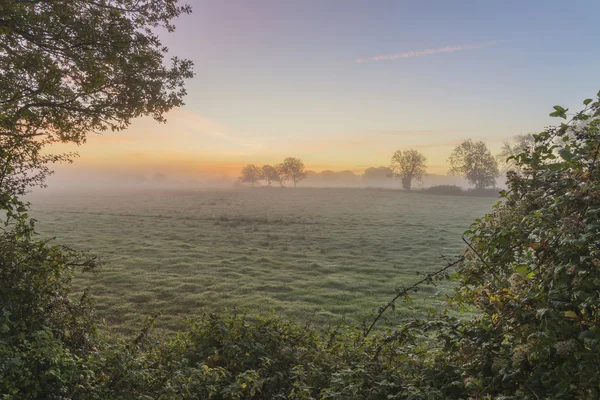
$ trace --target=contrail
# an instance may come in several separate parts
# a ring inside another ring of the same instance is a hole
[[[449,46],[439,48],[418,50],[384,55],[380,55],[367,58],[357,58],[355,63],[365,63],[369,62],[393,60],[426,56],[439,53],[447,53],[492,47],[499,44],[508,42],[505,40],[497,40],[478,44],[473,44]]]

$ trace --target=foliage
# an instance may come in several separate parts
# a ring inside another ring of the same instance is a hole
[[[257,181],[258,182],[262,178],[261,172],[261,168],[253,164],[248,164],[242,169],[241,174],[238,180],[243,183],[251,183],[253,187]]]
[[[261,168],[260,173],[261,180],[262,180],[266,181],[267,185],[268,186],[272,186],[270,185],[274,182],[279,182],[280,178],[279,173],[276,166],[267,165],[263,165]]]
[[[401,180],[402,186],[405,190],[411,190],[412,183],[413,179],[420,181],[426,172],[426,162],[427,160],[425,156],[416,150],[407,150],[403,152],[399,150],[394,153],[394,154],[391,160],[390,168],[392,171],[394,177]]]
[[[459,272],[460,284],[455,301],[464,304],[475,304],[481,315],[470,325],[466,324],[470,338],[463,341],[458,350],[468,354],[469,362],[464,361],[465,372],[474,378],[483,394],[511,393],[518,398],[598,398],[600,375],[600,294],[598,290],[600,283],[600,171],[598,165],[600,142],[600,99],[584,101],[585,109],[575,114],[572,120],[533,136],[536,144],[513,158],[521,173],[508,172],[508,191],[501,192],[504,200],[496,206],[494,212],[476,221],[468,233],[471,241],[464,264]],[[566,118],[566,110],[557,106],[553,115]]]
[[[454,149],[449,159],[451,166],[451,172],[462,175],[477,189],[482,189],[490,187],[495,187],[496,179],[499,175],[498,164],[483,141],[474,142],[470,139],[462,143]]]
[[[27,186],[42,184],[49,171],[47,163],[69,160],[73,155],[51,156],[40,151],[48,144],[68,141],[81,144],[88,133],[125,129],[135,117],[150,115],[159,122],[165,122],[164,114],[170,109],[181,105],[185,90],[183,86],[184,80],[192,76],[190,61],[173,57],[169,65],[165,65],[164,60],[168,50],[163,46],[154,30],[159,29],[173,30],[172,20],[182,14],[191,12],[189,6],[178,6],[176,0],[105,0],[94,2],[80,0],[38,1],[7,0],[0,3],[0,153],[0,191],[21,195]]]
[[[291,180],[296,188],[297,183],[307,177],[304,164],[300,159],[293,157],[287,157],[280,166],[279,169],[284,180]]]

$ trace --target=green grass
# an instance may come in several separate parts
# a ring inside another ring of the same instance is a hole
[[[81,274],[75,281],[78,290],[90,285],[100,313],[110,328],[128,336],[138,330],[146,316],[161,312],[158,325],[161,330],[181,329],[184,316],[236,307],[259,312],[275,311],[287,317],[323,327],[342,321],[359,323],[393,296],[395,289],[419,279],[417,274],[435,270],[444,263],[441,256],[456,256],[462,249],[461,235],[474,219],[489,211],[495,199],[439,196],[390,191],[374,191],[355,189],[257,189],[221,191],[165,190],[71,193],[41,192],[30,198],[41,235],[101,257],[105,262],[97,274]],[[441,287],[425,287],[416,296],[411,309],[405,305],[388,314],[383,324],[391,324],[439,304],[448,288],[447,284]]]

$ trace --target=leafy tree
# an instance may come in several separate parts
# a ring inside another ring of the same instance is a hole
[[[304,164],[300,159],[292,157],[288,157],[282,162],[280,169],[282,176],[285,180],[291,180],[296,188],[297,183],[307,177]]]
[[[261,168],[260,175],[261,179],[266,181],[268,186],[270,186],[274,182],[278,182],[279,180],[279,174],[276,167],[275,166],[267,165],[263,165]]]
[[[474,184],[476,189],[482,189],[491,187],[495,187],[496,179],[499,175],[498,163],[497,162],[483,141],[474,142],[470,139],[462,143],[454,149],[449,159],[451,166],[451,172],[462,175],[472,184]]]
[[[496,157],[498,162],[503,169],[507,170],[514,170],[517,166],[517,164],[514,157],[530,149],[532,149],[535,143],[535,139],[533,134],[520,134],[522,135],[517,135],[510,141],[505,141],[500,152]]]
[[[102,361],[96,365],[91,361],[102,348],[97,335],[92,305],[87,294],[77,297],[71,292],[70,281],[77,270],[94,268],[94,260],[70,249],[35,240],[34,222],[28,218],[27,205],[20,198],[31,186],[42,185],[50,171],[49,163],[72,160],[73,154],[49,155],[43,149],[50,144],[60,142],[84,143],[87,133],[126,129],[133,118],[149,115],[159,122],[165,122],[164,113],[182,104],[184,79],[192,77],[191,61],[172,58],[168,65],[164,60],[166,52],[154,30],[173,31],[172,19],[191,10],[187,6],[178,6],[175,0],[115,0],[87,1],[82,0],[30,1],[8,0],[0,2],[0,212],[3,216],[0,228],[0,384],[0,398],[13,399],[103,398],[90,393],[96,376],[101,379]],[[121,348],[118,354],[123,354],[128,350]],[[111,356],[103,353],[99,358]]]
[[[68,160],[73,155],[53,156],[44,155],[41,150],[47,144],[70,141],[79,144],[84,143],[87,133],[126,129],[133,118],[149,115],[159,122],[165,122],[164,112],[183,104],[182,99],[185,94],[184,80],[192,77],[192,62],[174,57],[166,64],[165,59],[168,50],[163,46],[155,31],[160,28],[169,32],[175,30],[171,20],[190,11],[190,6],[179,6],[176,0],[104,0],[95,2],[82,0],[32,1],[7,0],[0,2],[0,148],[3,154],[0,181],[12,181],[11,185],[2,185],[2,191],[22,192],[29,185],[42,183],[49,172],[47,163]]]
[[[403,152],[399,150],[394,153],[394,154],[391,160],[390,168],[392,171],[394,177],[401,180],[402,186],[405,190],[411,190],[413,178],[414,180],[421,181],[423,176],[426,172],[426,162],[427,160],[425,156],[416,150],[407,150]]]
[[[245,183],[251,183],[254,187],[256,182],[260,181],[262,176],[261,173],[261,168],[253,164],[248,164],[242,169],[241,174],[239,178],[240,182]]]

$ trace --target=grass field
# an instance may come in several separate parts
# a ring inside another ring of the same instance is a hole
[[[496,199],[440,196],[391,191],[351,189],[304,189],[212,190],[142,190],[138,191],[69,193],[42,192],[30,197],[42,237],[55,236],[57,241],[102,257],[105,263],[97,273],[77,276],[76,287],[90,286],[101,314],[110,328],[127,335],[137,330],[146,316],[160,311],[159,329],[179,329],[185,316],[232,307],[261,312],[275,311],[284,316],[323,327],[341,321],[358,323],[394,295],[394,289],[419,279],[416,273],[434,270],[444,263],[440,256],[456,256],[462,248],[461,234],[475,218],[489,211]],[[438,293],[449,288],[424,287],[412,304],[414,308],[398,307],[382,324],[392,324],[412,313],[437,305],[444,298]]]

